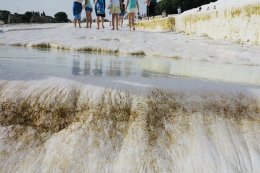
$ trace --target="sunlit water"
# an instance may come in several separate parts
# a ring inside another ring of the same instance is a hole
[[[126,80],[129,78],[134,78],[138,80],[145,78],[189,78],[206,79],[214,81],[219,81],[257,85],[260,85],[260,66],[254,66],[231,64],[215,63],[200,61],[152,57],[137,57],[126,55],[115,56],[111,55],[102,55],[64,51],[60,51],[45,49],[30,49],[7,47],[0,47],[1,75],[2,79],[12,80],[35,79],[45,77],[53,76],[71,78],[75,79],[79,78],[83,79],[88,76],[97,77],[106,77],[111,79],[122,78]]]
[[[67,51],[43,50],[8,47],[0,47],[0,172],[9,173],[59,172],[64,173],[78,172],[123,173],[143,172],[148,173],[170,172],[199,173],[256,173],[260,172],[260,130],[259,81],[260,67],[229,64],[225,64],[154,57],[136,57],[125,55],[116,56],[112,55],[91,54]]]

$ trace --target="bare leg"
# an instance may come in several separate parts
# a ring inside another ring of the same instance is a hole
[[[114,30],[115,22],[115,14],[113,12],[112,17],[112,30]]]
[[[90,11],[89,19],[90,25],[90,29],[92,26],[92,16]]]
[[[81,22],[82,21],[78,20],[79,28],[81,28]]]
[[[130,30],[131,32],[131,19],[132,13],[129,13],[128,16],[129,20],[129,24]]]
[[[132,19],[131,23],[132,21],[133,30],[135,30],[135,26],[134,21],[135,17],[135,13],[132,13]]]
[[[74,25],[76,29],[76,20],[74,20]]]
[[[119,19],[119,15],[117,14],[115,14],[116,22],[116,29],[118,30]]]
[[[119,14],[119,26],[121,26],[121,16]]]
[[[101,18],[102,22],[102,26],[104,30],[105,27],[104,26],[104,17]]]
[[[97,16],[97,29],[99,29],[99,22],[100,18],[101,17]]]
[[[90,19],[91,21],[91,14],[88,10],[86,19],[87,23],[87,28],[91,27],[90,21],[91,23]]]
[[[121,28],[123,26],[124,16],[121,16]]]
[[[88,12],[86,10],[86,26],[88,29]]]

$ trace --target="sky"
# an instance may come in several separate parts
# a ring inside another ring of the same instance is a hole
[[[13,13],[17,12],[21,14],[25,13],[27,11],[40,11],[40,12],[44,11],[46,15],[53,16],[57,12],[62,11],[66,12],[69,18],[71,19],[73,18],[72,11],[72,4],[73,0],[44,0],[40,1],[36,0],[0,0],[0,10],[7,10]],[[144,0],[139,0],[140,7],[140,13],[145,13],[145,9]],[[109,0],[106,0],[106,2],[109,2]]]

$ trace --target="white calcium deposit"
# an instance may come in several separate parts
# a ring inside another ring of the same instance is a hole
[[[158,62],[163,58],[184,59],[193,61],[229,64],[252,67],[252,79],[243,79],[250,70],[237,72],[237,78],[240,74],[242,79],[236,78],[232,79],[220,77],[211,74],[203,75],[189,66],[182,68],[191,71],[190,76],[208,79],[204,80],[177,78],[143,78],[139,81],[119,78],[114,79],[109,77],[105,80],[99,76],[93,79],[82,76],[79,80],[72,80],[77,77],[67,78],[61,75],[55,77],[49,68],[43,69],[43,78],[29,78],[34,73],[29,71],[34,64],[25,59],[21,66],[28,63],[27,70],[28,78],[19,79],[19,70],[8,71],[14,67],[8,57],[2,57],[0,68],[0,131],[0,173],[144,173],[260,173],[260,97],[259,80],[256,80],[260,64],[260,50],[258,45],[251,45],[233,44],[227,41],[216,41],[211,39],[186,35],[170,32],[166,33],[137,31],[131,32],[125,27],[119,31],[111,31],[108,25],[104,30],[80,28],[74,28],[72,24],[45,24],[43,25],[5,25],[0,27],[0,45],[63,49],[75,51],[106,53],[121,55],[130,54],[158,58]],[[235,41],[241,39],[241,42],[258,43],[260,37],[253,37],[259,30],[258,24],[260,16],[243,17],[243,7],[235,7],[241,11],[241,15],[232,17],[232,8],[198,12],[191,16],[185,13],[176,18],[180,22],[177,30],[189,33],[201,34],[207,31],[206,35],[213,38],[224,38],[227,34],[227,39]],[[144,64],[144,69],[154,68],[158,72],[162,71],[160,64],[153,61],[150,65]],[[179,67],[172,67],[166,73],[175,74]],[[108,82],[109,85],[98,85],[99,82]],[[128,86],[133,92],[119,86]],[[42,67],[38,69],[37,73],[41,74]],[[17,60],[21,56],[17,51]],[[211,73],[220,73],[221,69]],[[59,62],[66,61],[60,57]],[[210,77],[214,81],[209,83]],[[216,81],[221,79],[225,82]],[[248,24],[243,23],[250,20]],[[244,85],[241,81],[248,83]],[[186,72],[180,74],[190,74]],[[247,32],[248,36],[244,37]]]
[[[30,47],[46,47],[59,49],[63,49],[83,51],[108,53],[142,55],[159,57],[164,57],[188,59],[203,61],[218,62],[231,63],[249,65],[260,65],[260,51],[259,46],[248,46],[238,45],[223,41],[216,41],[205,38],[201,38],[173,33],[149,32],[142,31],[130,32],[126,26],[119,31],[111,31],[108,24],[104,30],[96,30],[94,25],[92,29],[80,28],[74,28],[72,24],[47,24],[35,26],[11,25],[0,28],[3,31],[0,34],[0,45],[10,45]],[[40,30],[39,27],[43,27]]]
[[[260,0],[219,0],[217,2],[202,6],[199,12],[199,8],[193,9],[182,14],[176,16],[176,32],[184,32],[188,34],[193,34],[201,36],[207,36],[216,40],[221,39],[221,40],[225,39],[234,42],[238,43],[253,44],[260,44]],[[216,9],[213,9],[215,5]]]
[[[148,92],[147,96],[136,96],[120,91],[105,91],[104,89],[57,78],[36,81],[0,81],[0,172],[7,173],[32,173],[36,172],[45,173],[69,173],[73,172],[84,173],[120,173],[124,172],[157,173],[165,172],[170,173],[178,172],[189,173],[198,172],[203,173],[235,173],[239,172],[260,173],[260,127],[259,102],[242,94],[201,93],[171,92],[156,90]]]

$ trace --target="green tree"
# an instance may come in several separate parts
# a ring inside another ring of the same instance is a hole
[[[66,13],[64,12],[59,12],[54,15],[56,22],[60,23],[67,22],[68,22],[68,18]]]
[[[3,20],[6,24],[8,21],[8,17],[10,13],[11,15],[11,12],[5,10],[3,11],[2,12],[2,17],[1,15],[0,20]]]
[[[22,23],[30,23],[30,20],[33,15],[33,13],[31,12],[27,12],[23,14],[25,15],[22,16]]]

